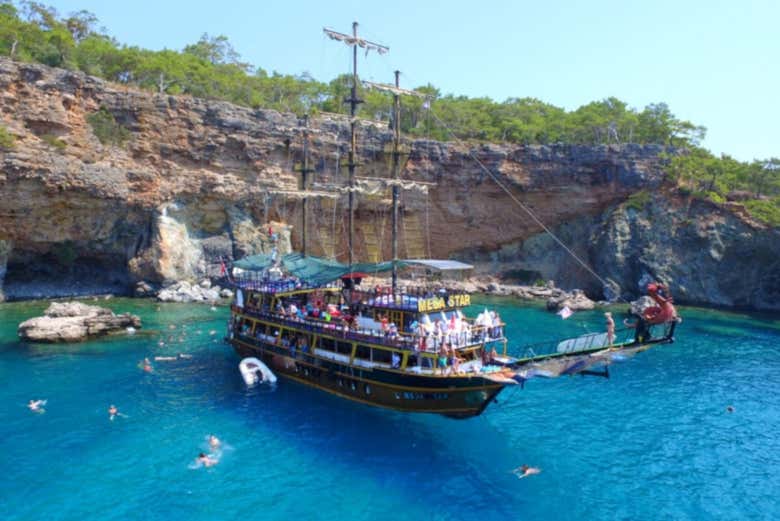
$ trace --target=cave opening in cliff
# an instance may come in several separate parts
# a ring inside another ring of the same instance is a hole
[[[44,252],[15,249],[9,257],[2,290],[9,300],[33,298],[50,298],[101,294],[130,295],[132,286],[132,280],[124,255],[110,253],[102,254],[82,255],[63,243]]]

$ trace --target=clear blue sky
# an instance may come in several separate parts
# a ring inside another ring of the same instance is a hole
[[[410,88],[430,83],[446,94],[489,97],[500,102],[507,98],[531,96],[570,110],[594,100],[615,96],[640,110],[649,103],[664,101],[678,117],[708,127],[705,146],[716,153],[727,153],[742,160],[780,156],[780,1],[776,0],[644,0],[533,1],[395,0],[380,2],[340,0],[300,1],[171,1],[41,0],[64,14],[84,9],[93,12],[110,33],[122,43],[153,49],[179,49],[198,40],[203,33],[227,35],[244,60],[270,71],[292,74],[307,72],[324,82],[349,69],[351,59],[346,46],[323,37],[322,26],[350,33],[352,20],[360,22],[359,34],[391,47],[389,55],[359,57],[362,78],[391,83],[393,69],[402,70],[402,85]]]

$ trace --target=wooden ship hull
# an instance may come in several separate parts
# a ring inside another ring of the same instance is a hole
[[[279,348],[258,342],[246,341],[238,338],[230,341],[236,352],[242,357],[254,356],[259,358],[281,377],[360,403],[406,412],[436,413],[455,418],[467,418],[481,414],[505,386],[477,377],[444,378],[425,376],[402,375],[386,370],[356,368],[314,356],[292,358],[289,354],[281,353]]]
[[[356,402],[406,412],[436,413],[455,418],[465,418],[480,415],[507,384],[478,374],[450,374],[451,368],[443,368],[438,372],[430,367],[436,359],[422,357],[428,366],[415,373],[415,367],[407,367],[414,352],[407,352],[405,356],[399,355],[399,368],[393,368],[390,363],[380,365],[354,358],[359,349],[379,349],[380,343],[362,342],[336,331],[331,335],[319,332],[313,333],[311,328],[297,327],[291,323],[255,318],[234,308],[234,320],[246,321],[253,325],[249,328],[282,326],[289,335],[308,335],[312,348],[304,352],[268,338],[250,334],[230,333],[228,340],[238,355],[243,358],[253,356],[259,358],[279,376]],[[352,347],[352,354],[342,354],[317,348],[322,341],[338,342]]]

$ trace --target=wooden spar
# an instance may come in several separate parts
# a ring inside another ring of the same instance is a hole
[[[379,83],[376,83],[364,80],[361,83],[368,88],[391,93],[395,95],[409,95],[425,99],[429,99],[433,96],[416,91],[400,88],[396,86]]]
[[[357,48],[362,47],[367,51],[374,50],[381,55],[389,51],[389,47],[366,40],[358,37],[357,31],[358,23],[353,21],[352,36],[325,28],[323,30],[328,37],[340,41],[353,48],[353,67],[351,93],[349,98],[344,100],[350,104],[350,139],[351,143],[348,159],[349,184],[350,190],[348,196],[348,263],[351,269],[353,263],[354,213],[354,182],[356,163],[356,110],[358,105],[363,102],[357,95],[358,76],[357,71]]]
[[[394,296],[397,290],[397,276],[398,250],[397,246],[398,236],[398,209],[399,187],[395,182],[392,187],[392,291]],[[392,160],[393,158],[393,180],[397,181],[399,177],[400,157],[400,95],[394,92],[394,146]],[[400,71],[395,70],[395,85],[398,89]]]

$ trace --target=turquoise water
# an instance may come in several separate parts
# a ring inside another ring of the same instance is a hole
[[[283,380],[276,389],[246,390],[237,370],[237,357],[221,339],[228,310],[117,299],[106,302],[115,310],[141,314],[144,331],[76,345],[29,345],[16,341],[17,323],[41,312],[46,303],[0,304],[0,437],[3,441],[0,516],[3,520],[150,519],[364,519],[487,520],[528,519],[780,519],[780,320],[688,309],[674,345],[659,347],[611,368],[611,379],[574,377],[529,381],[524,390],[506,390],[482,417],[462,421],[424,415],[406,415],[355,404]],[[516,344],[601,329],[600,313],[578,313],[566,322],[536,307],[522,307],[513,301],[485,299],[481,302],[500,311]],[[227,443],[219,464],[210,468],[190,468],[210,432]],[[193,359],[154,363],[154,373],[145,373],[136,366],[143,357],[190,352]],[[524,463],[542,468],[542,473],[520,481],[508,471]],[[48,399],[45,414],[36,414],[25,408],[31,398]],[[113,402],[125,416],[109,421],[106,408]]]

